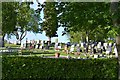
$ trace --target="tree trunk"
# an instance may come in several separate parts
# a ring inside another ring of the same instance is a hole
[[[118,20],[118,2],[120,1],[116,0],[111,0],[111,4],[110,8],[111,8],[112,19],[114,27],[117,27],[119,25]],[[116,46],[118,54],[118,80],[120,80],[120,33],[119,36],[116,36]]]
[[[5,35],[1,35],[3,36],[0,36],[0,47],[4,47],[4,39]]]
[[[0,36],[0,47],[2,47],[2,41],[3,43],[2,39],[2,36]]]
[[[119,63],[118,70],[118,80],[120,80],[120,36],[117,36],[116,39],[116,44],[118,55],[118,65]]]
[[[4,38],[5,36],[3,34],[2,39],[2,47],[6,46],[4,44]]]
[[[51,37],[48,37],[48,49],[49,49],[51,42]]]

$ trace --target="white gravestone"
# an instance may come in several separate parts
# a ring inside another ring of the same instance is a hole
[[[59,46],[57,47],[60,49],[63,47]]]
[[[94,58],[98,58],[98,55],[94,55]]]
[[[118,54],[116,46],[114,48],[115,57],[117,58],[118,56]]]
[[[73,52],[74,50],[74,45],[72,45],[70,49],[70,52]]]
[[[107,49],[108,44],[106,43],[105,43],[102,45],[106,48],[104,49]]]
[[[81,47],[83,48],[84,47],[84,43],[81,43]]]
[[[58,43],[55,43],[55,50],[59,49],[58,48]]]
[[[109,46],[112,46],[112,43],[109,43]]]
[[[106,54],[110,54],[111,51],[112,53],[112,47],[110,46],[109,45],[106,51]]]
[[[27,43],[30,43],[30,41],[29,39]]]
[[[21,43],[21,44],[20,48],[24,48],[24,43]]]
[[[97,46],[98,49],[101,48],[101,43],[99,42]]]
[[[44,45],[44,41],[41,41],[41,44],[40,49],[43,49]]]
[[[80,45],[78,43],[76,47],[78,53],[79,51],[80,53]]]

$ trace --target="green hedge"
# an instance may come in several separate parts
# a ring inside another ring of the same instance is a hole
[[[85,60],[67,59],[57,59],[49,58],[31,57],[3,57],[2,60],[2,77],[3,79],[7,79],[8,78],[12,80],[15,79],[39,79],[37,78],[44,79],[60,79],[64,78],[69,79],[74,79],[79,80],[87,78],[88,79],[94,79],[98,80],[99,79],[101,80],[103,78],[115,80],[117,79],[117,73],[118,64],[117,59],[93,59]]]

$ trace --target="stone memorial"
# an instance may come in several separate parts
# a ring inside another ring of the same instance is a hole
[[[55,51],[58,51],[58,44],[60,43],[55,43]]]
[[[74,47],[76,46],[72,45],[70,48],[70,52],[73,52],[74,51]]]
[[[118,52],[116,46],[114,46],[114,50],[113,53],[115,53],[115,57],[118,58]]]
[[[20,48],[25,48],[24,43],[22,41]]]
[[[108,46],[106,52],[106,54],[110,54],[112,51],[112,47],[110,46]]]
[[[103,43],[103,45],[105,49],[106,50],[108,46],[108,43]]]
[[[84,44],[85,43],[81,42],[81,46],[83,49],[84,45]]]

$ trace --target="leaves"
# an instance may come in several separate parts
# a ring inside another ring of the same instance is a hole
[[[16,10],[15,12],[16,8],[15,5],[18,5],[18,3],[8,2],[3,2],[2,5],[2,34],[8,34],[12,33],[15,27],[16,23],[16,18],[17,14],[16,16]]]
[[[110,3],[94,3],[96,2],[88,3],[87,2],[85,3],[80,2],[80,3],[75,2],[71,3],[70,2],[66,3],[64,2],[60,2],[58,5],[59,15],[60,13],[59,17],[59,21],[60,23],[63,27],[67,27],[69,31],[75,31],[73,32],[77,33],[77,31],[85,33],[84,32],[90,33],[89,34],[89,39],[94,40],[103,40],[109,38],[107,37],[111,37],[109,34],[109,30],[110,32],[112,28],[109,28],[105,29],[107,25],[108,26],[113,27],[112,17],[110,11]],[[116,32],[115,34],[119,33],[119,31],[114,31]],[[118,15],[117,17],[119,18]],[[71,35],[73,35],[72,33]],[[113,37],[115,36],[111,36]]]
[[[42,29],[46,32],[46,36],[51,37],[55,37],[57,33],[56,33],[58,26],[57,12],[56,7],[56,3],[54,2],[47,2],[45,3],[44,12],[44,17],[45,21],[43,21],[42,25]]]
[[[32,57],[3,57],[2,60],[3,60],[2,63],[3,68],[2,69],[2,77],[3,79],[7,78],[11,79],[18,78],[48,78],[52,77],[52,79],[55,78],[87,78],[92,78],[90,79],[98,78],[96,79],[103,78],[111,78],[109,79],[117,78],[117,67],[118,69],[117,63],[117,59],[111,58],[113,59],[94,59],[84,60],[66,59],[52,59],[48,58]]]
[[[2,28],[3,34],[13,35],[15,34],[17,39],[21,41],[25,36],[23,33],[26,33],[26,31],[31,31],[35,33],[41,32],[40,23],[39,21],[41,20],[40,18],[40,14],[36,12],[32,9],[30,9],[30,3],[28,2],[22,2],[20,6],[18,2],[3,2],[2,5],[2,13],[3,11],[2,16],[2,26],[3,26]],[[18,29],[15,31],[13,30]],[[19,33],[21,34],[18,34]]]

